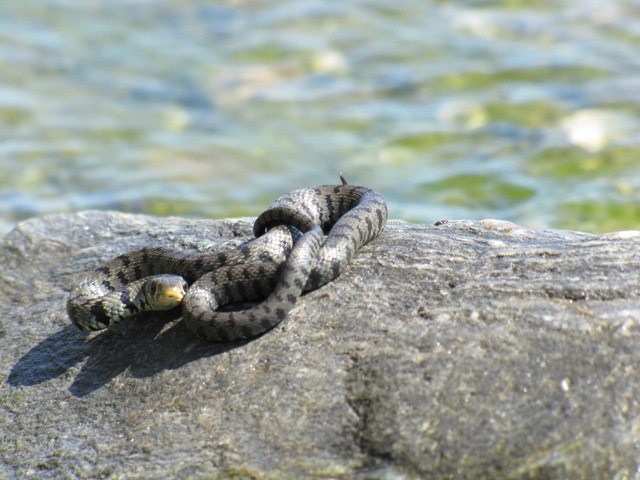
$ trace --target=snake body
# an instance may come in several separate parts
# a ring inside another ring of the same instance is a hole
[[[255,220],[253,229],[256,238],[231,250],[202,254],[179,252],[160,247],[147,248],[122,255],[91,272],[70,295],[67,305],[68,316],[77,327],[86,331],[100,330],[146,310],[170,309],[182,304],[183,318],[187,326],[196,336],[212,341],[227,341],[254,337],[272,328],[284,319],[302,293],[318,288],[339,276],[348,265],[359,248],[379,235],[386,225],[387,209],[384,199],[379,193],[365,187],[349,185],[343,180],[343,185],[328,185],[297,190],[279,198]],[[262,301],[252,308],[236,311],[219,311],[223,307],[234,302]]]

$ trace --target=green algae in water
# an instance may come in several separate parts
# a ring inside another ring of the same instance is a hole
[[[29,111],[21,108],[13,107],[2,107],[0,110],[0,125],[4,125],[12,127],[17,127],[27,125],[33,118],[33,114]]]
[[[590,152],[574,147],[557,147],[544,150],[532,157],[528,165],[529,173],[535,176],[562,179],[576,179],[580,177],[599,177],[605,175],[612,175],[624,173],[624,170],[635,168],[640,160],[640,147],[609,147],[599,152]]]
[[[558,213],[558,228],[586,231],[592,233],[603,233],[616,231],[640,229],[640,207],[636,204],[622,201],[610,200],[568,203],[559,206]]]
[[[388,147],[393,148],[399,148],[411,150],[417,152],[426,152],[434,149],[444,144],[451,142],[455,137],[455,135],[447,132],[426,132],[417,134],[404,136],[398,139],[389,144]]]
[[[482,174],[467,174],[450,177],[440,181],[422,185],[414,195],[427,196],[432,200],[451,205],[474,209],[497,209],[506,207],[529,200],[536,194],[534,190],[514,183],[503,180],[494,175]]]
[[[515,104],[511,103],[489,103],[483,107],[490,122],[501,122],[520,125],[532,128],[546,127],[555,124],[567,115],[567,110],[557,105],[548,102],[538,101],[537,102],[519,103]]]
[[[486,88],[497,85],[513,83],[530,83],[547,82],[555,84],[570,84],[608,77],[608,72],[594,68],[584,67],[562,67],[558,68],[546,67],[538,68],[508,69],[491,72],[474,71],[459,73],[447,74],[432,80],[428,88],[454,90],[474,90]]]

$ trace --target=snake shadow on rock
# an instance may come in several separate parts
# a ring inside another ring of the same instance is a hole
[[[224,343],[212,343],[194,338],[181,321],[176,322],[164,331],[162,330],[166,323],[175,319],[176,314],[155,312],[140,316],[136,320],[99,334],[88,340],[87,335],[70,325],[48,337],[30,350],[15,364],[7,378],[7,383],[13,386],[31,387],[61,377],[70,369],[86,360],[68,390],[75,396],[83,397],[99,389],[127,370],[136,378],[150,377],[164,370],[176,369],[195,360],[220,354],[244,345],[247,341]]]

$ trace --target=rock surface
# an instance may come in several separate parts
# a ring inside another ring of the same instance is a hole
[[[633,478],[640,469],[640,231],[597,236],[566,231],[530,231],[504,221],[452,221],[430,226],[391,221],[381,237],[363,249],[346,273],[330,284],[303,297],[284,322],[268,333],[247,343],[211,344],[194,339],[175,315],[150,316],[89,337],[71,326],[64,311],[67,294],[88,270],[121,253],[151,244],[203,251],[239,243],[251,233],[251,220],[203,221],[84,211],[76,215],[49,216],[24,222],[0,242],[0,343],[1,407],[0,478],[408,478]]]

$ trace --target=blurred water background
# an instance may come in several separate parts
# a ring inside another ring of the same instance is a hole
[[[339,171],[352,183],[370,186],[386,196],[392,218],[429,223],[442,219],[503,218],[532,228],[553,227],[596,232],[640,228],[640,0],[395,0],[217,0],[24,0],[0,2],[0,235],[7,233],[19,220],[47,213],[97,209],[209,218],[257,215],[278,195],[305,186],[338,182]]]

